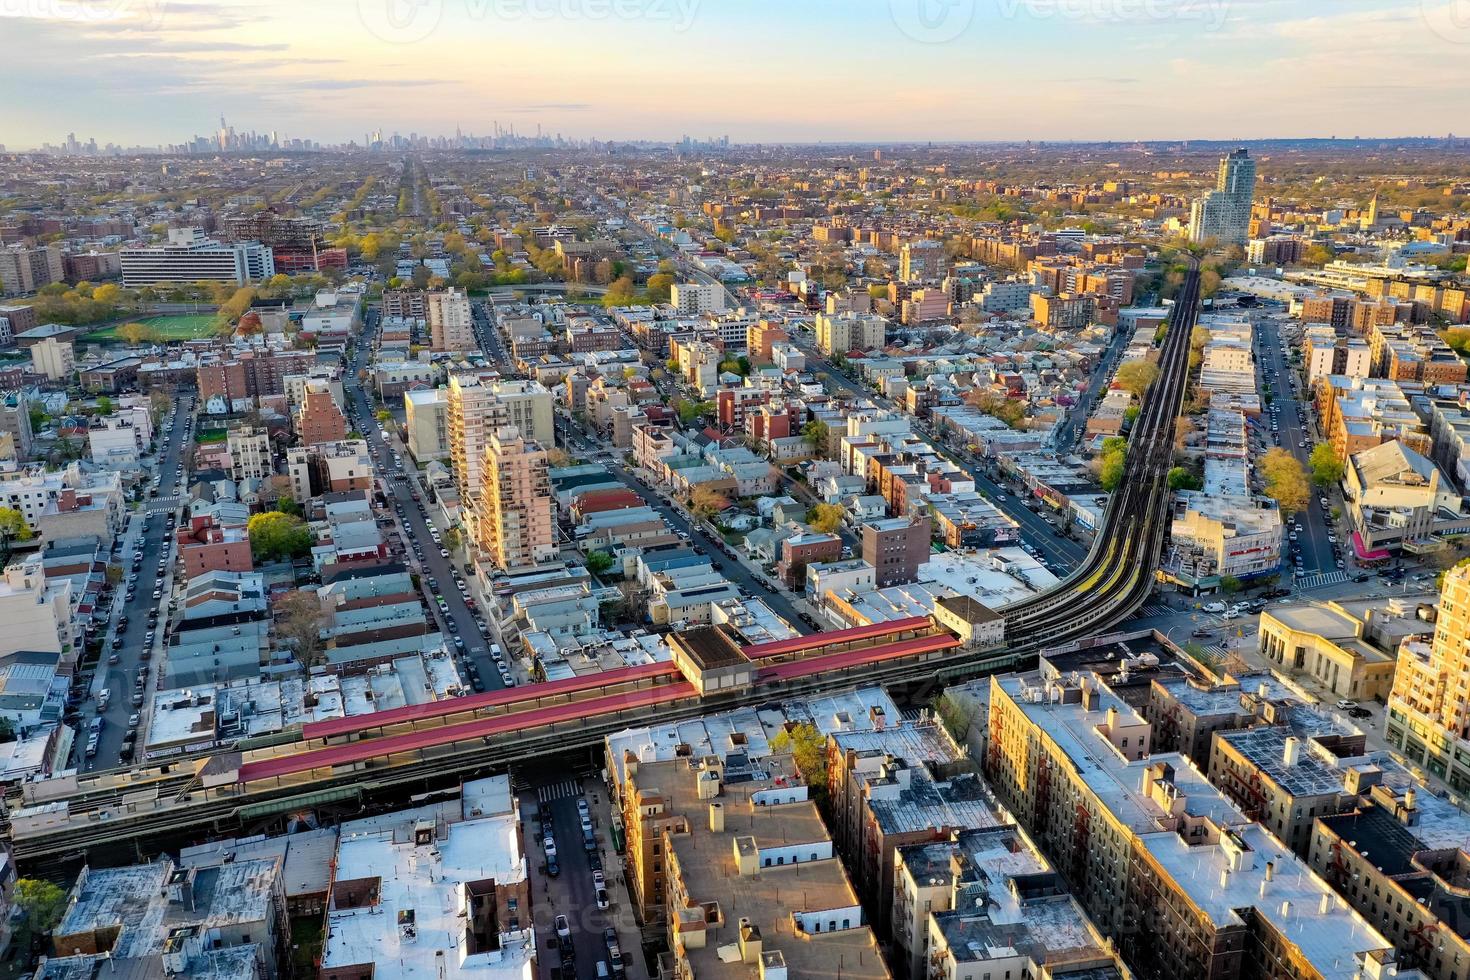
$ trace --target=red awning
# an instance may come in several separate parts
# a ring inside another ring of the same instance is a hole
[[[1358,560],[1363,562],[1385,560],[1391,557],[1390,551],[1383,549],[1375,549],[1370,551],[1365,548],[1360,532],[1354,531],[1352,535],[1352,540],[1355,554]]]

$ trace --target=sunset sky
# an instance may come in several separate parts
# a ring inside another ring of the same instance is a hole
[[[293,0],[3,0],[0,4],[0,87],[7,95],[0,116],[0,143],[14,150],[62,140],[67,132],[128,145],[176,142],[213,131],[221,112],[237,127],[334,142],[358,138],[366,131],[488,134],[493,121],[580,138],[672,140],[728,134],[734,141],[1254,138],[1284,136],[1391,136],[1470,131],[1470,0]]]

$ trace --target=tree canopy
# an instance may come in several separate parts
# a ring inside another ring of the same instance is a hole
[[[816,531],[828,534],[836,533],[841,526],[846,513],[840,505],[827,503],[817,503],[806,514],[806,522]]]
[[[769,743],[773,754],[790,754],[809,788],[810,795],[817,799],[825,796],[827,781],[826,737],[811,723],[800,723],[785,727],[771,738]]]
[[[1315,446],[1310,456],[1309,461],[1313,483],[1319,487],[1327,487],[1340,483],[1345,473],[1345,465],[1333,446],[1325,441]]]
[[[14,888],[14,902],[25,914],[28,926],[33,933],[42,934],[48,933],[59,924],[67,906],[67,893],[53,882],[40,879],[21,878],[16,881]]]
[[[1290,516],[1306,509],[1309,498],[1309,489],[1304,467],[1291,453],[1281,448],[1272,448],[1261,458],[1260,469],[1264,478],[1266,495],[1277,501],[1283,515]]]
[[[1127,441],[1118,437],[1111,437],[1104,441],[1099,461],[1098,475],[1100,484],[1105,491],[1111,492],[1116,489],[1121,482],[1126,462]]]
[[[247,528],[254,557],[258,560],[265,561],[303,557],[310,552],[313,542],[312,533],[299,518],[277,511],[253,515],[248,521]]]
[[[1140,360],[1131,360],[1124,363],[1118,368],[1115,379],[1118,386],[1134,395],[1141,398],[1148,388],[1159,376],[1159,368],[1151,362]]]

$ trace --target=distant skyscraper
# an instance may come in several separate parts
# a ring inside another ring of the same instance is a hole
[[[1190,241],[1201,242],[1213,239],[1222,244],[1243,244],[1247,241],[1256,177],[1256,165],[1245,148],[1233,152],[1221,160],[1216,189],[1196,200],[1193,205],[1189,233]]]

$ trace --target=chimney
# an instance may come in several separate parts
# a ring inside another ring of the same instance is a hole
[[[739,921],[739,945],[742,963],[755,964],[761,959],[762,945],[762,939],[759,927],[755,925],[746,917],[742,917]]]
[[[1268,861],[1265,866],[1265,879],[1268,883],[1274,879],[1274,861]]]
[[[1288,736],[1285,740],[1283,755],[1283,764],[1289,767],[1296,765],[1300,759],[1301,742],[1299,738],[1295,736]]]
[[[719,833],[724,831],[725,827],[725,821],[723,809],[723,804],[719,802],[711,802],[709,806],[709,825],[712,832]]]
[[[1325,915],[1329,914],[1332,910],[1332,896],[1330,892],[1325,892],[1320,896],[1319,907],[1320,914]]]

